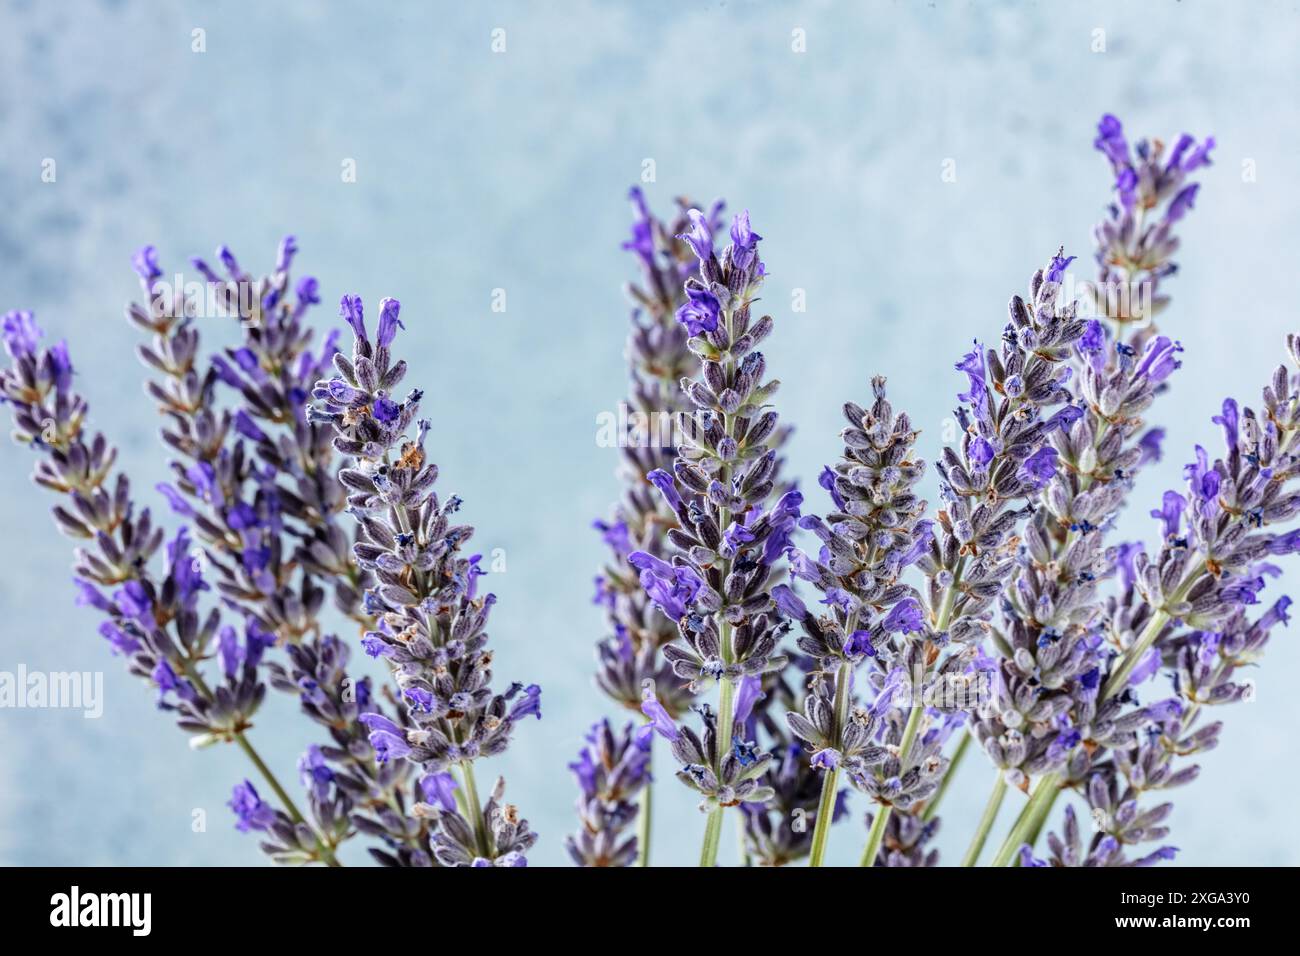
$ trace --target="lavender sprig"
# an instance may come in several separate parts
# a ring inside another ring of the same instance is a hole
[[[751,325],[751,306],[765,273],[747,212],[735,217],[730,243],[720,259],[714,254],[712,234],[704,214],[691,210],[692,229],[684,237],[700,260],[700,275],[685,282],[686,300],[676,315],[690,334],[689,346],[701,359],[701,378],[681,382],[696,411],[678,416],[681,439],[671,475],[661,470],[648,475],[680,522],[666,534],[676,550],[669,561],[645,551],[632,552],[628,559],[655,605],[677,624],[682,641],[663,648],[675,673],[698,689],[705,682],[720,682],[719,713],[702,706],[703,737],[676,728],[661,704],[652,698],[642,705],[684,766],[678,776],[703,795],[708,818],[700,865],[715,865],[724,807],[767,798],[772,790],[756,784],[771,757],[735,736],[735,685],[742,679],[779,669],[785,661],[776,648],[783,631],[768,582],[789,541],[802,496],[792,490],[769,509],[764,505],[775,486],[777,414],[766,406],[779,383],[762,383],[766,360],[754,348],[771,332],[772,318],[767,315]]]
[[[646,685],[658,687],[661,701],[675,717],[685,711],[692,697],[689,690],[672,682],[670,668],[659,660],[659,651],[677,636],[676,624],[656,610],[627,557],[636,550],[663,557],[666,530],[677,525],[679,518],[647,481],[650,474],[671,469],[675,456],[671,423],[690,406],[677,383],[699,375],[700,360],[688,346],[688,333],[674,313],[686,300],[682,282],[698,272],[698,259],[672,237],[690,226],[685,207],[672,225],[664,224],[650,214],[641,191],[634,187],[631,193],[635,215],[632,238],[623,245],[635,253],[642,270],[642,285],[629,285],[628,293],[641,307],[633,312],[627,346],[631,392],[628,406],[641,419],[629,423],[629,432],[622,437],[620,477],[625,491],[610,520],[594,522],[611,553],[596,582],[595,603],[603,605],[612,634],[598,645],[597,685],[615,702],[638,713]],[[721,204],[716,203],[703,223],[710,236],[716,231]]]
[[[635,731],[631,722],[616,734],[608,720],[594,724],[586,738],[587,744],[569,767],[578,781],[581,791],[577,806],[582,828],[577,834],[566,839],[566,848],[577,865],[587,867],[618,867],[632,865],[638,858],[639,834],[625,834],[639,814],[633,798],[649,784],[650,738]]]
[[[824,517],[804,516],[799,526],[813,530],[823,543],[818,560],[794,548],[791,553],[792,575],[811,583],[822,593],[828,613],[817,619],[785,584],[778,586],[774,595],[787,616],[803,625],[798,647],[816,663],[813,684],[800,712],[785,715],[793,733],[812,750],[811,764],[823,771],[821,798],[811,848],[810,865],[822,866],[841,768],[857,786],[872,789],[865,769],[884,763],[891,754],[876,741],[884,727],[883,710],[858,708],[850,715],[854,669],[871,657],[888,666],[899,666],[905,647],[894,647],[892,635],[924,630],[918,592],[899,578],[930,546],[933,522],[920,519],[927,506],[912,490],[924,473],[924,463],[911,454],[917,435],[905,413],[896,417],[886,397],[883,377],[872,379],[874,401],[869,411],[851,402],[842,409],[850,425],[840,433],[846,444],[841,461],[824,471],[819,482],[828,491],[835,509]]]
[[[1022,581],[1031,585],[1030,599],[1052,609],[1069,604],[1074,610],[1077,636],[1098,613],[1091,582],[1109,575],[1114,553],[1103,549],[1103,539],[1132,488],[1138,468],[1159,458],[1163,429],[1144,429],[1143,414],[1167,387],[1166,380],[1179,365],[1180,344],[1156,333],[1153,317],[1167,306],[1169,297],[1156,294],[1157,282],[1177,270],[1171,258],[1179,243],[1172,230],[1189,209],[1199,187],[1184,182],[1187,175],[1208,163],[1212,137],[1199,147],[1187,133],[1163,166],[1161,143],[1138,142],[1133,160],[1118,120],[1103,116],[1096,145],[1110,161],[1117,177],[1109,218],[1095,229],[1098,280],[1083,289],[1102,319],[1090,321],[1073,357],[1082,417],[1073,427],[1054,436],[1059,468],[1037,497],[1040,506],[1026,540],[1031,544],[1013,593],[1019,593]],[[1010,619],[1025,619],[1027,602],[1003,608]],[[1033,680],[1033,651],[1018,670],[1023,679]],[[1069,637],[1073,652],[1057,645],[1047,652],[1052,659],[1080,650]],[[1046,640],[1055,646],[1060,629],[1048,626]],[[1097,636],[1083,637],[1090,647],[1082,656],[1096,652]],[[1091,672],[1087,662],[1078,664],[1082,674]],[[1160,219],[1144,226],[1158,212]]]
[[[641,284],[628,284],[627,293],[635,303],[626,347],[630,386],[628,431],[617,436],[622,450],[619,475],[624,485],[623,496],[609,519],[593,522],[611,551],[596,582],[595,603],[604,607],[611,632],[598,643],[596,685],[617,704],[638,712],[646,687],[659,687],[660,700],[674,717],[685,712],[692,696],[688,688],[672,680],[671,667],[659,657],[661,648],[677,636],[676,624],[656,611],[627,557],[634,549],[664,556],[664,530],[677,525],[677,516],[648,484],[649,473],[671,468],[676,449],[671,434],[676,415],[689,407],[677,383],[699,375],[699,358],[687,347],[688,333],[674,315],[685,300],[682,281],[698,272],[698,258],[674,237],[689,227],[688,203],[678,199],[679,214],[671,226],[652,216],[639,187],[629,190],[634,212],[632,236],[622,247],[635,253],[641,272]],[[649,865],[652,785],[641,787],[638,834],[633,859],[639,866]],[[710,234],[717,231],[722,204],[715,203],[705,221]],[[583,813],[583,827],[589,829],[592,819]]]
[[[336,522],[345,497],[334,476],[331,430],[305,422],[298,412],[312,384],[327,371],[339,333],[329,333],[318,356],[310,351],[312,333],[302,322],[310,307],[319,302],[316,279],[304,276],[289,295],[289,272],[297,247],[292,235],[282,241],[274,274],[254,281],[225,246],[217,252],[229,276],[221,279],[201,258],[191,262],[207,281],[204,298],[242,324],[244,342],[200,368],[201,337],[193,316],[205,304],[188,288],[166,289],[154,247],[144,247],[134,258],[147,303],[128,306],[128,320],[154,337],[138,351],[145,364],[163,377],[146,385],[167,420],[161,438],[182,457],[170,463],[176,480],[158,486],[176,513],[196,522],[223,597],[288,643],[318,630],[317,617],[326,595],[316,581],[332,582],[337,607],[364,624],[370,620],[359,611],[360,592],[367,582],[349,558],[349,541]],[[218,385],[236,390],[242,405],[233,412],[218,405]]]
[[[272,662],[270,685],[297,695],[304,715],[330,729],[334,745],[314,746],[312,805],[328,806],[336,814],[323,822],[323,830],[335,830],[339,811],[361,831],[381,838],[397,855],[371,849],[382,862],[427,863],[431,858],[422,842],[427,823],[403,817],[409,774],[377,765],[354,701],[343,701],[347,654],[334,637],[319,637],[319,615],[326,593],[316,581],[332,582],[336,606],[358,621],[373,623],[359,608],[360,589],[369,579],[350,559],[350,543],[336,521],[346,496],[334,476],[332,429],[306,422],[299,412],[308,392],[335,354],[338,332],[330,332],[317,356],[303,319],[319,300],[315,278],[300,278],[290,296],[290,269],[298,247],[291,235],[282,240],[272,275],[253,280],[226,246],[217,251],[228,277],[221,278],[201,259],[191,260],[207,286],[165,286],[156,248],[147,245],[132,258],[146,302],[127,307],[128,321],[153,335],[138,351],[143,363],[162,376],[145,384],[168,423],[160,430],[164,443],[181,457],[171,463],[176,482],[157,485],[176,513],[193,521],[207,546],[200,554],[218,573],[217,587],[228,606],[240,611],[250,627],[290,647],[292,670]],[[200,367],[201,336],[196,320],[211,305],[242,324],[243,343]],[[219,403],[218,387],[235,389],[242,404],[233,412]],[[329,781],[338,781],[339,797],[326,801]],[[354,696],[369,686],[364,682],[351,687]],[[364,814],[377,807],[383,822]]]
[[[163,544],[164,532],[154,526],[147,507],[136,514],[127,475],[112,472],[117,453],[99,432],[87,441],[84,432],[89,405],[72,387],[73,369],[66,344],[40,350],[41,332],[30,312],[9,312],[3,318],[3,339],[13,364],[0,375],[0,391],[13,410],[16,441],[42,453],[33,477],[37,483],[67,497],[68,505],[56,505],[52,512],[61,532],[94,543],[95,550],[76,549],[78,603],[93,606],[106,617],[98,630],[116,653],[128,658],[130,671],[157,688],[159,707],[176,715],[178,726],[190,733],[192,746],[234,742],[256,767],[284,809],[270,808],[246,781],[237,808],[248,811],[268,833],[267,848],[278,859],[339,865],[333,851],[340,837],[333,805],[321,800],[314,830],[247,739],[250,722],[266,693],[257,669],[270,638],[251,624],[241,645],[232,629],[221,629],[218,609],[201,614],[198,598],[208,586],[191,555],[187,529],[181,528],[166,547],[166,574],[160,580],[148,571],[149,562]],[[201,671],[213,645],[220,643],[220,683],[212,689]]]
[[[361,641],[369,655],[388,659],[410,723],[409,728],[375,712],[360,715],[370,730],[369,740],[382,760],[405,758],[423,769],[422,788],[446,798],[450,788],[449,769],[459,769],[463,788],[459,813],[447,799],[415,805],[413,812],[439,822],[432,846],[439,862],[448,866],[524,866],[524,853],[537,839],[513,806],[501,802],[503,782],[499,780],[486,804],[479,802],[472,762],[505,751],[516,723],[529,715],[540,717],[540,687],[512,684],[504,694],[493,693],[485,627],[496,596],[476,594],[480,555],[462,556],[461,548],[472,536],[473,528],[451,522],[461,503],[455,495],[441,502],[432,488],[439,470],[425,458],[424,443],[430,423],[416,420],[422,393],[414,389],[400,402],[391,397],[407,371],[405,361],[393,362],[390,347],[401,324],[397,300],[383,299],[375,339],[368,337],[360,297],[343,296],[341,311],[355,335],[351,359],[334,354],[335,377],[315,383],[308,421],[334,427],[334,449],[354,461],[338,473],[361,532],[353,551],[359,566],[375,575],[375,584],[364,593],[364,606],[379,622]],[[417,423],[414,441],[406,432]]]

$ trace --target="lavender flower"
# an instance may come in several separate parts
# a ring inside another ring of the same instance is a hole
[[[930,549],[933,522],[919,520],[927,505],[912,490],[924,473],[924,463],[911,454],[917,434],[905,413],[896,417],[885,395],[885,380],[877,376],[872,383],[875,400],[869,412],[851,402],[843,407],[850,426],[840,433],[846,444],[841,462],[823,472],[820,483],[827,491],[835,509],[824,519],[807,515],[799,525],[814,532],[823,544],[817,559],[791,548],[791,575],[811,584],[823,594],[828,614],[818,619],[783,584],[773,594],[782,613],[803,626],[797,647],[817,663],[813,684],[800,713],[787,713],[792,732],[812,750],[812,764],[825,770],[818,829],[814,832],[811,865],[821,866],[841,767],[857,785],[873,789],[865,770],[884,763],[890,755],[876,740],[883,727],[883,712],[858,708],[851,715],[854,668],[872,658],[883,670],[903,666],[910,637],[926,631],[916,589],[900,582],[900,575]]]
[[[164,530],[155,527],[148,508],[137,511],[126,475],[112,471],[117,454],[102,434],[86,437],[88,405],[72,388],[72,366],[65,343],[41,350],[41,332],[30,312],[10,312],[3,319],[4,344],[14,364],[0,375],[0,393],[13,410],[15,439],[41,453],[33,480],[66,498],[70,506],[58,505],[52,510],[57,525],[66,535],[94,543],[94,550],[77,548],[75,565],[78,602],[96,608],[105,618],[99,629],[114,653],[126,657],[130,671],[156,688],[160,708],[172,714],[196,747],[222,742],[236,743],[260,770],[282,807],[272,824],[249,783],[234,799],[241,823],[270,831],[264,846],[279,860],[338,864],[333,851],[341,837],[329,802],[321,801],[315,829],[310,826],[248,741],[248,730],[266,692],[257,670],[269,640],[252,621],[243,638],[221,628],[220,611],[201,612],[199,601],[208,586],[190,554],[188,531],[182,527],[165,546],[166,574],[157,578],[147,567],[164,543]],[[221,671],[204,678],[203,664],[219,644]]]
[[[577,834],[566,839],[566,848],[576,865],[591,867],[631,866],[638,857],[638,835],[626,833],[637,816],[637,807],[633,800],[649,783],[650,739],[635,732],[630,722],[617,735],[606,719],[594,725],[586,737],[587,745],[569,767],[580,785],[578,806],[581,828]]]
[[[687,303],[678,309],[677,318],[691,333],[689,348],[702,359],[699,380],[683,380],[682,389],[697,410],[677,417],[682,437],[672,471],[648,475],[680,523],[666,535],[677,551],[669,561],[643,550],[628,555],[648,595],[665,615],[675,620],[683,642],[663,648],[675,673],[697,689],[705,682],[721,682],[720,714],[700,708],[705,727],[703,738],[685,729],[673,750],[685,767],[678,776],[703,794],[710,815],[701,863],[714,864],[722,809],[747,797],[770,757],[733,738],[733,698],[737,681],[781,668],[785,660],[776,651],[782,630],[769,587],[775,563],[781,558],[798,515],[799,493],[790,491],[768,509],[766,503],[775,486],[777,414],[765,408],[778,383],[763,383],[765,360],[755,348],[773,328],[770,316],[751,324],[750,306],[765,273],[747,217],[736,219],[730,244],[719,259],[704,241],[705,217],[695,210],[687,239],[700,259],[700,274],[686,280]],[[718,317],[711,331],[699,312],[710,299],[718,303]]]
[[[444,865],[518,865],[536,838],[512,806],[501,803],[500,782],[488,802],[480,806],[471,765],[475,760],[504,752],[516,724],[528,716],[540,716],[538,687],[513,684],[503,693],[492,692],[486,625],[495,595],[478,596],[479,555],[463,556],[461,550],[474,534],[470,526],[452,524],[461,502],[455,495],[442,501],[432,489],[439,470],[425,459],[424,443],[430,424],[416,418],[422,393],[413,389],[399,402],[393,396],[407,369],[404,361],[393,362],[390,347],[399,324],[399,303],[392,298],[381,301],[377,338],[368,337],[360,297],[344,295],[340,309],[355,336],[351,359],[334,354],[335,377],[315,383],[307,420],[334,428],[334,448],[354,461],[338,473],[361,533],[353,552],[358,564],[376,578],[363,603],[379,624],[361,642],[369,654],[389,661],[410,727],[375,713],[361,715],[381,760],[405,758],[432,775],[460,769],[469,819],[454,810],[421,802],[414,810],[440,824],[433,841],[435,857]],[[414,441],[406,434],[414,423],[417,431]]]
[[[615,703],[638,712],[646,682],[661,689],[662,702],[675,716],[685,712],[692,695],[672,679],[670,668],[660,660],[659,651],[678,635],[674,622],[657,612],[639,581],[639,571],[628,562],[628,555],[639,550],[661,558],[664,553],[663,529],[675,525],[678,518],[646,480],[648,475],[671,469],[675,451],[669,431],[656,427],[689,407],[677,384],[681,378],[698,376],[699,360],[687,346],[687,333],[674,317],[683,300],[682,281],[697,271],[697,260],[671,238],[689,226],[684,203],[674,224],[668,225],[651,216],[640,189],[632,188],[634,216],[633,236],[623,247],[636,253],[642,274],[642,284],[629,286],[629,294],[635,303],[627,345],[631,393],[627,402],[632,418],[621,449],[620,475],[625,492],[610,519],[594,522],[610,552],[601,573],[596,579],[596,602],[604,607],[611,634],[598,645],[596,683]],[[703,227],[714,234],[721,203],[715,204]]]
[[[1094,230],[1098,275],[1095,285],[1085,290],[1097,312],[1120,328],[1134,328],[1137,341],[1130,344],[1137,349],[1153,332],[1150,323],[1166,306],[1169,300],[1159,292],[1159,281],[1177,272],[1172,257],[1180,243],[1173,229],[1192,207],[1200,185],[1186,181],[1190,175],[1208,165],[1215,141],[1212,136],[1199,143],[1189,134],[1182,134],[1167,154],[1160,140],[1141,140],[1130,149],[1119,120],[1108,113],[1099,123],[1096,147],[1107,157],[1115,174],[1115,197],[1106,217]]]

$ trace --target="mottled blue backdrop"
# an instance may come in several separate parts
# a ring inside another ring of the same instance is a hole
[[[951,364],[973,337],[997,335],[1008,298],[1059,244],[1085,259],[1109,182],[1090,140],[1097,115],[1112,109],[1136,132],[1216,134],[1220,145],[1186,235],[1166,328],[1186,343],[1185,366],[1162,405],[1171,456],[1144,474],[1124,531],[1152,536],[1146,511],[1177,478],[1194,442],[1218,441],[1209,419],[1228,392],[1253,401],[1299,319],[1281,296],[1300,252],[1300,131],[1292,95],[1300,86],[1300,23],[1294,3],[615,3],[1,2],[0,13],[0,307],[33,307],[56,338],[67,336],[97,424],[117,439],[142,491],[163,475],[163,457],[121,309],[137,289],[127,258],[138,245],[156,242],[169,269],[225,241],[249,264],[269,268],[280,235],[293,231],[328,303],[345,291],[401,298],[408,330],[401,344],[437,418],[431,446],[487,548],[504,548],[508,570],[487,580],[501,598],[493,629],[499,676],[543,683],[545,721],[525,726],[499,769],[542,838],[533,862],[560,864],[574,796],[564,765],[603,704],[588,680],[602,621],[589,596],[601,549],[588,524],[616,494],[615,451],[596,446],[596,415],[614,408],[623,391],[625,190],[652,158],[658,178],[646,190],[661,209],[679,191],[749,207],[772,273],[766,301],[778,321],[768,365],[784,382],[779,407],[797,426],[791,464],[808,478],[837,453],[838,405],[882,371],[934,450],[960,381]],[[0,444],[0,670],[105,670],[105,715],[90,721],[71,711],[0,711],[0,863],[256,863],[253,841],[234,832],[222,804],[245,770],[235,750],[194,753],[95,634],[93,613],[71,607],[70,544],[51,528],[47,494],[29,486],[30,453]],[[1289,794],[1297,779],[1296,628],[1280,633],[1259,676],[1258,702],[1231,709],[1221,749],[1205,758],[1202,780],[1177,795],[1173,839],[1186,863],[1297,864],[1300,846]],[[691,862],[704,822],[686,791],[667,782],[654,849],[659,861]],[[945,818],[945,849],[962,846],[989,786],[990,770],[980,757],[964,764]],[[259,717],[256,737],[287,775],[310,730],[278,699]],[[834,839],[833,858],[855,860],[863,838],[860,803]],[[206,833],[191,832],[193,809],[211,814]],[[806,289],[807,312],[791,312],[792,289]],[[507,312],[490,310],[495,288],[507,290]],[[505,30],[506,52],[491,52],[493,29]],[[356,161],[357,182],[342,182],[344,160]],[[55,160],[56,182],[41,181],[44,160]],[[806,53],[791,49],[795,29],[806,31]],[[940,181],[944,161],[955,161],[956,182]],[[193,52],[195,28],[205,30],[206,52]]]

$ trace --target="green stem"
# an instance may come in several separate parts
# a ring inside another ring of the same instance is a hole
[[[306,824],[305,819],[291,798],[281,785],[276,777],[251,744],[243,731],[238,731],[233,734],[233,739],[245,754],[280,801],[287,814],[295,824]],[[192,658],[186,654],[180,657],[181,668],[203,699],[212,701],[213,694],[196,667]],[[331,846],[319,834],[315,834],[321,859],[328,866],[340,866]]]
[[[235,734],[234,739],[281,802],[290,818],[297,824],[305,824],[305,820],[293,801],[281,785],[278,780],[242,732]],[[322,861],[333,868],[340,865],[331,847],[317,834],[318,847]]]
[[[720,774],[723,761],[731,746],[733,711],[734,685],[724,678],[720,683],[719,713],[717,727],[717,751],[718,757],[716,770]],[[702,846],[699,866],[704,867],[716,867],[724,812],[725,808],[720,805],[712,809],[709,814]],[[729,640],[729,628],[723,631],[724,647]]]
[[[873,821],[859,867],[869,867],[873,866],[883,839],[889,817],[892,811],[892,806],[881,806],[877,815]]]
[[[822,787],[814,828],[810,852],[810,867],[822,867],[833,817],[839,770],[835,767],[824,772]],[[852,667],[846,662],[840,665],[836,675],[836,690],[832,740],[841,741],[846,723],[849,697],[848,689]]]
[[[639,808],[637,836],[637,845],[638,851],[635,865],[639,867],[648,867],[650,858],[652,813],[652,783],[650,771],[653,749],[648,753],[645,768],[646,779],[642,792]]]
[[[470,761],[461,761],[460,766],[471,823],[480,854],[487,859],[492,859],[494,855],[484,823],[482,805],[479,800],[474,773]]]
[[[989,833],[996,819],[1007,790],[1007,785],[1002,773],[998,771],[982,817],[971,843],[961,864],[964,868],[975,866],[986,842]]]
[[[992,861],[991,866],[1000,867],[1009,865],[1013,860],[1021,845],[1027,843],[1040,815],[1045,816],[1055,799],[1059,789],[1060,773],[1052,772],[1044,775],[1039,781],[1026,805]]]
[[[1102,699],[1105,700],[1118,694],[1126,685],[1132,672],[1170,619],[1170,615],[1165,610],[1159,610],[1153,616],[1134,643],[1125,653],[1120,665],[1113,673],[1103,689]]]

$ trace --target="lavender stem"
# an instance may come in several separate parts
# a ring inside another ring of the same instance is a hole
[[[1016,822],[990,865],[994,867],[1003,867],[1010,864],[1020,846],[1028,840],[1029,835],[1041,819],[1045,818],[1056,798],[1062,774],[1058,771],[1052,771],[1042,776]]]
[[[822,866],[835,807],[839,770],[837,766],[824,771],[823,782],[811,844],[809,865],[813,867]],[[848,717],[849,695],[848,688],[852,672],[852,665],[847,662],[841,664],[836,675],[835,720],[833,734],[840,735]],[[847,633],[854,633],[856,614],[849,618]]]
[[[993,824],[996,819],[1007,790],[1007,783],[1000,769],[996,773],[995,782],[987,802],[984,812],[971,843],[961,863],[962,868],[975,866],[984,847]]]
[[[720,682],[718,729],[718,747],[719,761],[730,752],[732,744],[732,728],[734,709],[734,683],[724,678]],[[716,867],[724,810],[724,806],[717,806],[709,812],[699,863],[701,867]],[[724,624],[722,631],[722,650],[724,663],[730,663],[730,624]]]
[[[892,807],[883,806],[873,821],[859,867],[869,867],[873,865],[876,858],[886,830],[888,821]]]
[[[466,760],[460,763],[466,798],[477,845],[482,856],[489,859],[493,858],[493,849],[490,844],[490,839],[485,830],[484,816],[482,809],[483,805],[479,799],[474,772],[470,761]]]
[[[652,827],[652,786],[647,782],[644,787],[639,806],[637,832],[637,856],[635,866],[640,867],[648,867],[650,859],[651,831]],[[653,748],[651,748],[647,756],[645,767],[645,775],[648,781],[650,777]]]

